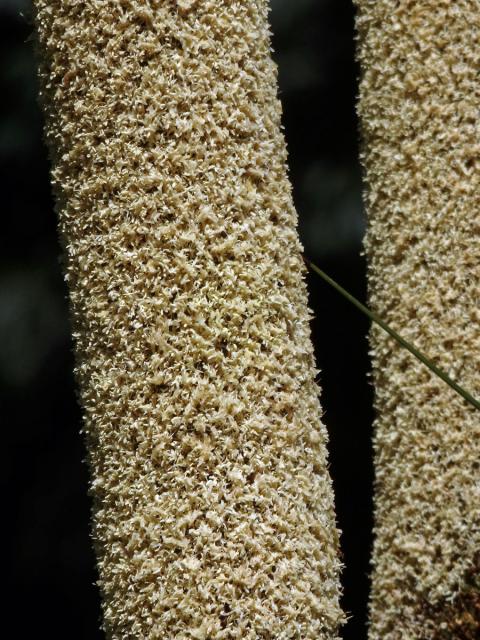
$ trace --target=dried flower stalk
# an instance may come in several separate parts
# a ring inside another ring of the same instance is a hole
[[[64,245],[76,345],[77,371],[91,466],[94,532],[107,635],[111,638],[279,639],[336,638],[340,621],[338,539],[326,458],[326,429],[321,425],[302,260],[286,167],[286,150],[281,130],[275,66],[271,60],[266,1],[35,0],[42,88],[60,227]]]
[[[357,0],[358,55],[362,71],[359,106],[364,147],[363,156],[367,186],[366,203],[369,221],[366,245],[369,260],[370,305],[392,326],[476,396],[480,395],[479,364],[480,334],[478,301],[480,278],[480,130],[478,126],[480,91],[478,58],[480,15],[477,4],[469,1]],[[471,579],[477,569],[480,546],[480,421],[478,412],[378,329],[373,328],[371,336],[377,414],[375,444],[376,466],[375,531],[370,631],[371,640],[469,638],[480,637],[480,597],[478,581]]]

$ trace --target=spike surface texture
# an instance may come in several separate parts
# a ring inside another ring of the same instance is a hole
[[[366,241],[371,306],[393,327],[478,398],[480,394],[480,160],[480,12],[478,2],[462,0],[457,1],[357,0],[358,55],[361,67],[359,112],[363,137],[363,158],[367,188],[365,199],[369,221]],[[373,329],[371,336],[377,414],[375,436],[376,489],[370,640],[474,639],[480,636],[480,414],[412,356],[379,329]]]
[[[95,1],[35,0],[42,99],[70,291],[79,383],[92,478],[93,524],[107,637],[117,639],[335,639],[340,621],[338,540],[326,454],[326,431],[321,421],[301,252],[288,178],[275,66],[271,58],[267,3],[261,0]]]

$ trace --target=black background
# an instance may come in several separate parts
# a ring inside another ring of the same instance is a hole
[[[102,639],[94,560],[89,538],[89,504],[80,412],[76,403],[65,287],[58,262],[59,250],[48,175],[48,163],[42,140],[42,121],[36,101],[36,83],[28,0],[0,0],[0,145],[2,212],[0,240],[0,372],[3,451],[2,478],[4,550],[5,562],[2,573],[4,614],[1,627],[7,638]],[[355,111],[358,72],[354,59],[353,7],[348,0],[273,0],[271,17],[279,76],[294,195],[300,219],[300,234],[308,256],[355,295],[365,299],[365,261],[361,255],[364,226],[361,198],[361,172],[358,160],[358,130]],[[368,378],[367,320],[314,274],[309,278],[310,304],[316,316],[312,324],[321,384],[324,419],[330,434],[330,470],[333,478],[344,560],[344,608],[352,616],[342,635],[345,640],[366,638],[366,610],[372,517],[371,496],[372,474],[371,450],[372,394]]]

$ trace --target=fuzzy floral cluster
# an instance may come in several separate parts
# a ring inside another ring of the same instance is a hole
[[[480,396],[480,331],[479,297],[480,278],[480,152],[478,55],[480,27],[479,7],[468,0],[418,2],[390,0],[357,0],[358,54],[362,69],[359,109],[362,125],[369,225],[366,245],[370,263],[370,298],[373,307],[403,335],[476,396]],[[478,564],[480,545],[480,422],[478,412],[380,331],[372,331],[377,413],[375,445],[376,455],[376,527],[370,640],[390,640],[480,637],[480,593],[464,582]],[[465,602],[472,608],[465,614]]]
[[[326,458],[326,431],[321,423],[301,254],[287,172],[274,65],[271,59],[266,1],[260,0],[35,0],[42,88],[61,234],[65,249],[65,269],[70,288],[81,402],[84,408],[94,503],[93,521],[107,636],[114,639],[334,639],[340,624],[338,538]]]

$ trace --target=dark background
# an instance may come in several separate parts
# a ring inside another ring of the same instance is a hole
[[[2,572],[5,638],[102,639],[99,629],[100,612],[93,556],[89,539],[89,505],[80,413],[75,398],[65,285],[60,271],[56,224],[50,191],[46,153],[42,143],[42,121],[36,102],[35,66],[30,35],[32,31],[29,0],[0,0],[0,142],[2,222],[0,237],[0,371],[3,456],[2,464],[4,552],[6,563]],[[294,195],[300,218],[300,233],[307,255],[362,300],[365,294],[365,264],[361,253],[364,228],[355,105],[358,72],[354,60],[353,8],[349,0],[272,0],[272,22]],[[344,558],[344,607],[352,617],[343,634],[344,640],[364,640],[368,589],[368,559],[371,543],[371,448],[372,396],[368,381],[367,320],[314,274],[309,279],[310,303],[315,315],[312,327],[321,378],[324,419],[330,433],[330,458]]]

